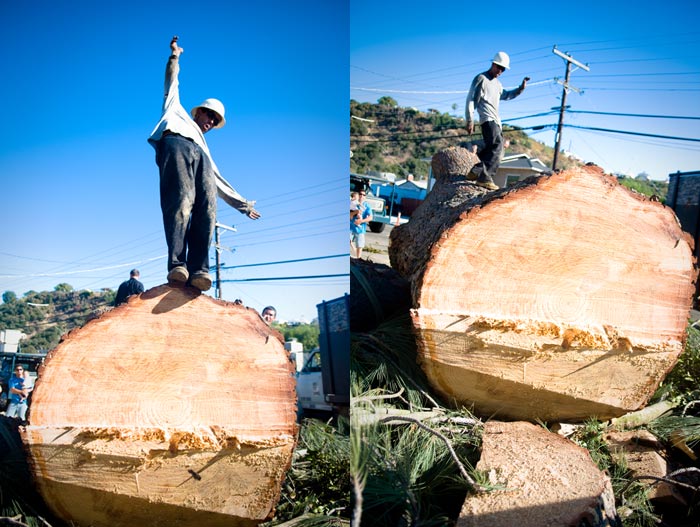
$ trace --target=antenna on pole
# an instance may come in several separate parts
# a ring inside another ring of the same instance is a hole
[[[569,80],[572,64],[586,71],[590,71],[590,68],[586,65],[576,60],[568,54],[558,50],[555,45],[552,50],[554,54],[559,56],[567,61],[566,66],[565,81],[562,83],[563,87],[563,91],[561,101],[560,112],[556,135],[555,138],[555,145],[552,166],[552,170],[557,170],[557,165],[561,140],[561,136],[563,124],[564,114],[566,107],[566,97],[569,89],[582,93],[580,90],[569,85]]]

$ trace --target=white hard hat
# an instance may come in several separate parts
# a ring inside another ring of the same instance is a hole
[[[499,51],[494,57],[492,61],[494,63],[505,68],[505,69],[509,69],[510,60],[508,54],[504,53],[506,52]]]
[[[220,122],[212,128],[220,128],[224,126],[226,122],[225,117],[225,109],[223,103],[217,99],[213,98],[210,98],[205,100],[199,105],[191,109],[191,114],[194,119],[197,108],[204,108],[209,109],[217,113],[221,118]]]

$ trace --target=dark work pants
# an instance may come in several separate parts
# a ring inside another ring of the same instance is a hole
[[[156,162],[160,170],[160,195],[163,220],[168,250],[168,271],[178,266],[186,266],[190,274],[200,271],[209,272],[209,252],[216,216],[216,190],[215,177],[209,160],[200,147],[190,140],[176,134],[170,134],[159,140],[156,152]]]
[[[501,128],[495,121],[488,121],[481,124],[482,133],[485,147],[477,154],[481,163],[472,169],[480,181],[492,181],[500,165],[501,157],[504,148]]]

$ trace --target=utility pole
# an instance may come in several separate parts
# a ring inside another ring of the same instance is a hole
[[[220,229],[225,229],[233,232],[237,232],[237,228],[215,222],[215,243],[216,265],[216,298],[221,300],[221,286],[220,269],[222,265],[220,261],[220,255],[223,248],[233,252],[233,249],[226,247],[220,246]]]
[[[569,79],[571,71],[571,67],[572,63],[586,71],[590,71],[589,67],[576,60],[568,54],[560,52],[554,45],[553,53],[559,56],[567,61],[566,66],[565,79],[563,85],[563,91],[561,101],[559,120],[555,140],[555,146],[552,166],[552,170],[556,170],[558,160],[565,109],[566,109],[566,99],[569,88],[580,93],[581,91],[569,85]]]

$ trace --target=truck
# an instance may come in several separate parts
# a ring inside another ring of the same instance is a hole
[[[349,416],[350,395],[349,378],[350,349],[349,294],[317,305],[318,317],[320,329],[319,340],[319,347],[311,351],[302,368],[297,374],[297,396],[301,415],[328,414]]]

